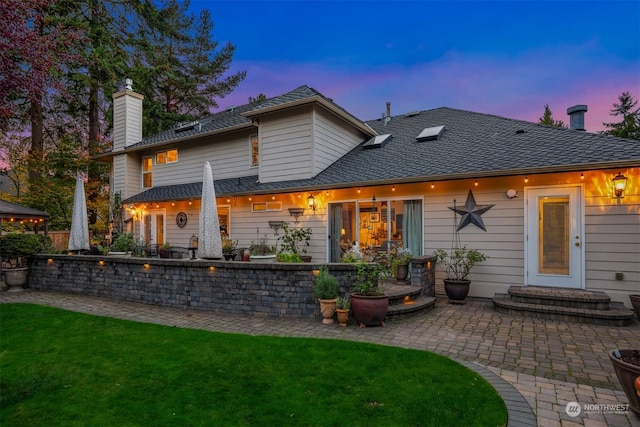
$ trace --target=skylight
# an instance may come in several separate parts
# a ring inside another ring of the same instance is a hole
[[[384,143],[388,142],[391,139],[392,135],[390,134],[383,134],[385,135],[381,135],[375,136],[368,140],[363,146],[365,148],[375,148],[382,147]]]
[[[440,125],[442,126],[438,126],[426,128],[415,138],[419,142],[437,140],[439,139],[445,130],[445,125]]]

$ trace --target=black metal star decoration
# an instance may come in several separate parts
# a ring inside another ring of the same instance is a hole
[[[484,231],[486,231],[486,228],[482,219],[481,215],[486,212],[495,205],[477,205],[471,190],[470,190],[466,201],[464,207],[459,208],[455,206],[455,199],[454,202],[454,207],[450,207],[448,208],[461,215],[461,219],[456,230],[459,231],[470,223],[474,224]]]

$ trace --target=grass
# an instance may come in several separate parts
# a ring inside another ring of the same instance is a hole
[[[77,313],[29,304],[1,304],[0,312],[0,425],[7,426],[289,426],[436,426],[504,426],[507,418],[505,405],[493,388],[478,374],[446,358],[427,352],[345,341],[254,336],[218,333],[147,324]]]

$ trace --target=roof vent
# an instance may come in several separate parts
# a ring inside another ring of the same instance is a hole
[[[377,148],[381,147],[392,138],[392,134],[383,134],[385,135],[381,135],[375,136],[368,140],[363,146],[363,148],[368,149],[373,148]]]
[[[199,125],[199,121],[195,120],[197,121],[187,122],[189,123],[180,124],[174,128],[174,132],[177,133],[182,132],[193,129],[196,125]]]
[[[425,128],[416,138],[417,141],[420,142],[436,140],[439,140],[445,129],[445,125],[440,126]]]
[[[407,117],[413,117],[418,115],[419,113],[420,115],[420,111],[411,111],[413,112],[409,112],[404,115]]]
[[[525,132],[525,130],[523,129],[519,129],[514,132],[517,134],[524,134]]]
[[[576,105],[567,109],[567,113],[570,117],[570,129],[582,131],[585,131],[584,116],[588,109],[587,105]]]

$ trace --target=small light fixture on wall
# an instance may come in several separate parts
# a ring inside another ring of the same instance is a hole
[[[623,198],[627,183],[627,177],[626,177],[620,173],[619,173],[613,178],[612,182],[613,180],[614,193],[616,198]]]
[[[315,214],[317,207],[314,196],[311,194],[307,199],[308,206]]]

